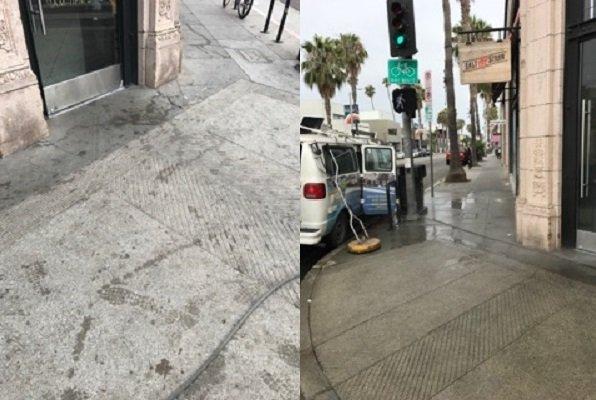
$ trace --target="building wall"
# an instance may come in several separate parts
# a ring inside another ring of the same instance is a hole
[[[0,156],[4,156],[35,142],[49,134],[43,111],[43,106],[39,83],[31,68],[19,6],[19,0],[0,0]],[[176,78],[181,68],[181,47],[179,13],[179,0],[138,0],[139,58],[139,84],[151,87],[156,87]]]
[[[31,68],[19,8],[18,0],[0,0],[0,156],[4,156],[13,152],[20,148],[27,146],[48,135],[48,130],[43,114],[43,105],[37,79]]]
[[[322,118],[326,121],[326,114],[323,99],[313,99],[311,100],[303,100],[300,104],[300,110],[301,118],[307,117]],[[346,125],[345,121],[343,105],[335,102],[331,102],[332,124],[332,128],[342,132],[350,133],[350,126]]]
[[[562,154],[562,144],[564,29],[565,0],[525,0],[520,2],[521,43],[520,54],[520,170],[519,192],[516,203],[516,221],[517,239],[525,246],[550,250],[560,247]]]
[[[377,134],[376,138],[385,143],[401,143],[402,139],[402,133],[401,126],[389,116],[378,110],[371,111],[362,111],[360,114],[361,123],[368,125],[369,130]],[[390,135],[390,130],[396,130],[397,135]]]
[[[181,66],[181,44],[179,14],[179,0],[139,0],[138,24],[139,28],[138,38],[139,48],[139,84],[154,88],[174,79],[178,76]]]

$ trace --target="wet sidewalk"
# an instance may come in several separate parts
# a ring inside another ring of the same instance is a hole
[[[489,158],[483,165],[468,172],[471,182],[453,185],[437,184],[434,202],[427,196],[429,214],[425,219],[388,231],[385,223],[372,233],[381,238],[383,247],[373,254],[354,256],[341,250],[321,261],[301,284],[301,390],[305,399],[540,399],[591,398],[595,392],[596,323],[590,318],[596,305],[596,269],[562,253],[546,253],[522,248],[515,243],[511,211],[513,199],[496,160]]]
[[[459,229],[490,238],[515,243],[515,199],[506,173],[499,160],[494,155],[490,155],[481,162],[479,167],[465,170],[470,181],[466,183],[440,184],[435,187],[435,197],[431,199],[429,190],[424,193],[429,212],[427,218],[450,225],[457,226]]]
[[[298,253],[295,230],[298,200],[296,190],[299,165],[294,138],[298,117],[298,74],[293,68],[299,43],[288,36],[282,44],[273,43],[272,35],[260,35],[263,19],[256,13],[241,21],[231,9],[222,10],[221,1],[185,0],[180,3],[184,50],[183,70],[178,80],[156,90],[132,87],[50,120],[50,138],[0,161],[0,399],[19,400],[266,398],[294,399],[298,386]]]

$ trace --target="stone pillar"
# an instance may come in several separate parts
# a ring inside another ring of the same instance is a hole
[[[177,78],[181,67],[181,41],[179,17],[179,0],[139,0],[139,84],[154,88]]]
[[[516,227],[517,239],[525,246],[550,250],[560,247],[561,215],[562,139],[564,40],[565,13],[564,0],[529,0],[520,2],[521,29],[520,96],[520,191],[516,203]]]
[[[4,156],[29,145],[42,138],[48,136],[48,128],[44,117],[42,100],[36,76],[31,70],[28,53],[25,41],[18,0],[0,0],[0,156]]]

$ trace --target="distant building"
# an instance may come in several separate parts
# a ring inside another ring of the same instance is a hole
[[[360,120],[362,124],[362,129],[367,131],[376,133],[376,138],[380,140],[381,142],[395,145],[397,150],[401,150],[403,147],[403,136],[401,126],[400,124],[394,121],[391,115],[387,115],[384,111],[378,110],[372,110],[370,111],[362,111],[360,114]]]
[[[324,124],[327,124],[325,107],[323,99],[314,99],[312,100],[305,100],[301,101],[300,106],[301,119],[306,117],[315,118],[324,118]],[[331,128],[343,132],[350,133],[351,129],[345,122],[344,106],[341,103],[331,102],[331,112],[332,124]]]

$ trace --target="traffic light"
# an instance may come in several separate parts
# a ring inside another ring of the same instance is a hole
[[[398,57],[408,58],[417,53],[416,42],[415,17],[414,14],[413,0],[387,0],[387,14],[391,56]]]

